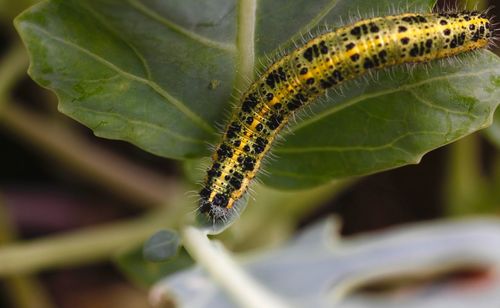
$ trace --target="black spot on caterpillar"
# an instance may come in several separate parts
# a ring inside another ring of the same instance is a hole
[[[355,79],[369,71],[407,63],[419,63],[452,56],[465,52],[487,47],[493,37],[493,28],[486,15],[476,12],[462,12],[460,13],[428,13],[422,14],[412,13],[361,20],[355,23],[318,36],[274,62],[249,88],[242,97],[240,107],[236,109],[212,157],[213,162],[207,173],[200,195],[200,212],[214,222],[224,221],[231,216],[235,204],[245,193],[250,183],[257,173],[276,136],[287,123],[292,114],[324,93],[329,89],[349,80]]]

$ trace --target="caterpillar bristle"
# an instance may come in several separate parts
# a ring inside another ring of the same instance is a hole
[[[233,92],[234,109],[223,129],[223,139],[213,150],[213,162],[207,173],[200,195],[199,211],[215,224],[228,221],[240,215],[240,207],[247,191],[251,190],[250,182],[254,181],[258,172],[266,176],[265,165],[275,157],[270,150],[272,145],[280,142],[284,136],[293,134],[293,130],[287,128],[284,134],[279,134],[287,123],[299,122],[312,117],[317,109],[329,99],[329,92],[343,97],[345,87],[362,87],[368,84],[380,84],[382,74],[398,83],[402,70],[407,72],[410,79],[415,79],[415,73],[430,75],[431,63],[441,65],[462,64],[467,58],[456,56],[468,52],[470,57],[475,57],[473,50],[496,47],[499,37],[493,17],[486,17],[492,7],[481,13],[473,12],[461,12],[454,6],[435,7],[430,11],[424,12],[420,7],[407,3],[406,11],[416,11],[411,13],[401,12],[400,6],[393,5],[388,11],[394,15],[378,17],[381,7],[375,7],[365,15],[373,17],[354,22],[354,16],[362,16],[359,11],[347,14],[347,20],[351,21],[346,25],[341,15],[335,25],[316,25],[304,32],[297,33],[292,41],[278,47],[273,51],[259,57],[255,70],[259,76],[255,81],[240,77],[251,86],[243,92],[238,89]],[[314,109],[309,103],[314,100],[320,101]],[[287,52],[288,46],[296,48]]]

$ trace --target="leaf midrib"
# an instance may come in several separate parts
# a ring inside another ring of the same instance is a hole
[[[238,73],[234,82],[233,90],[244,90],[253,79],[255,64],[255,38],[256,16],[257,0],[241,0],[238,4],[237,33],[237,52],[238,58],[236,70]]]
[[[321,152],[345,152],[360,151],[373,152],[391,148],[399,150],[413,156],[413,154],[405,150],[395,146],[399,141],[409,136],[418,135],[437,135],[442,136],[442,134],[438,132],[428,131],[417,131],[413,132],[407,132],[403,134],[398,136],[389,142],[387,143],[375,146],[337,146],[315,147],[288,148],[284,148],[275,152],[284,153],[298,153]]]

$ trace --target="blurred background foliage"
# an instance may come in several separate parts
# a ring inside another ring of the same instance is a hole
[[[13,18],[23,9],[36,2],[28,0],[18,1],[0,0],[0,152],[0,273],[0,307],[147,307],[147,287],[159,277],[192,264],[182,249],[175,260],[167,264],[145,262],[140,252],[143,241],[160,228],[175,228],[180,222],[178,218],[186,212],[184,191],[194,188],[182,179],[186,167],[173,160],[156,157],[125,142],[99,139],[87,128],[57,112],[57,100],[52,93],[37,86],[25,73],[28,63],[26,54],[12,25]],[[347,235],[384,228],[398,224],[446,217],[471,215],[482,213],[498,215],[500,211],[500,111],[491,127],[427,154],[420,163],[360,178],[345,180],[298,192],[276,190],[257,185],[255,195],[266,202],[265,206],[249,206],[244,218],[218,237],[233,251],[246,251],[275,246],[291,236],[293,232],[331,213],[339,215],[343,222],[342,234]],[[480,8],[495,4],[491,3],[480,3]]]

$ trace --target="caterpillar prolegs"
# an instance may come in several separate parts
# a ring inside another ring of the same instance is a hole
[[[203,187],[200,192],[200,212],[215,222],[223,221],[230,215],[235,204],[245,193],[277,135],[286,124],[292,114],[314,100],[328,89],[362,75],[370,70],[379,69],[406,63],[426,62],[459,54],[467,51],[484,48],[492,41],[493,28],[486,15],[476,12],[461,12],[459,13],[432,13],[420,14],[412,13],[361,20],[355,23],[318,36],[273,63],[249,88],[241,98],[240,105],[234,112],[212,157],[213,162],[207,173]]]

